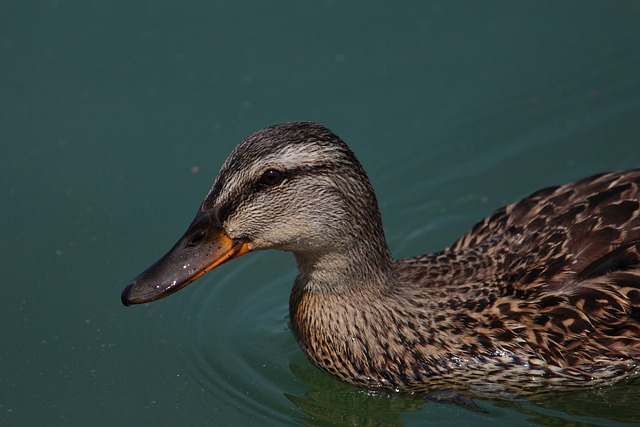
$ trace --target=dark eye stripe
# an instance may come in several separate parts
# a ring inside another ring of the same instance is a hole
[[[305,166],[300,166],[284,171],[273,168],[267,169],[261,176],[258,182],[261,186],[274,186],[280,184],[285,178],[289,179],[293,179],[298,176],[305,175],[310,175],[327,173],[331,172],[331,168],[323,164],[317,164],[319,165]]]

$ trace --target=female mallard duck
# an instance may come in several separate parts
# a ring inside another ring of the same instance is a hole
[[[124,305],[154,301],[175,292],[222,263],[251,251],[274,248],[294,253],[299,271],[290,296],[290,315],[293,334],[313,364],[338,379],[371,388],[385,388],[411,393],[426,393],[438,390],[497,397],[538,396],[551,391],[564,391],[612,382],[640,374],[640,169],[597,175],[571,184],[545,189],[495,212],[442,252],[394,261],[387,246],[374,191],[360,163],[341,138],[317,123],[295,122],[273,126],[253,134],[235,147],[186,233],[165,256],[131,282],[121,294]]]

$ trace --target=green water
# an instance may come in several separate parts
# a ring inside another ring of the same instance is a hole
[[[0,0],[0,247],[2,274],[0,372],[0,425],[417,425],[628,425],[640,423],[640,383],[563,396],[540,404],[478,401],[488,414],[396,396],[379,396],[338,383],[313,368],[295,344],[286,323],[288,295],[295,272],[290,254],[257,253],[227,264],[170,298],[146,306],[122,307],[119,298],[123,286],[169,248],[189,223],[229,151],[247,134],[272,123],[302,119],[322,122],[342,136],[360,157],[378,193],[389,242],[396,257],[440,250],[497,207],[547,185],[571,181],[596,172],[640,166],[640,3],[635,1],[365,2],[313,1],[185,2],[151,1],[30,2]]]

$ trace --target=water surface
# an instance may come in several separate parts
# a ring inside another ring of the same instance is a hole
[[[284,1],[280,2],[61,2],[0,1],[0,177],[3,290],[0,313],[3,343],[0,353],[0,424],[5,425],[176,425],[532,425],[629,425],[640,422],[640,385],[630,384],[562,396],[542,403],[477,401],[487,414],[395,395],[374,394],[333,381],[310,365],[294,341],[288,328],[288,295],[295,272],[292,256],[280,253],[255,253],[219,268],[170,298],[148,305],[123,308],[118,297],[123,286],[169,248],[189,223],[229,151],[247,134],[272,123],[302,119],[322,122],[343,137],[360,157],[377,191],[389,243],[398,258],[442,249],[494,209],[544,186],[568,182],[593,173],[640,166],[640,2],[604,2],[418,2],[390,5],[385,2]]]

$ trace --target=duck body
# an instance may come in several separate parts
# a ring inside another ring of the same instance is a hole
[[[223,262],[251,251],[273,248],[293,252],[299,270],[290,297],[291,328],[302,349],[316,366],[340,380],[370,388],[381,388],[416,394],[448,389],[465,395],[509,398],[541,396],[619,381],[640,374],[640,169],[598,175],[570,184],[541,190],[522,200],[499,209],[442,252],[394,261],[385,240],[377,200],[364,170],[346,144],[324,126],[307,122],[293,122],[267,128],[250,136],[231,153],[188,230],[171,251],[126,287],[121,298],[126,305],[159,299],[179,289]]]
[[[640,228],[638,193],[640,170],[594,176],[576,183],[542,190],[516,203],[508,205],[481,222],[454,244],[441,252],[392,262],[397,281],[386,293],[374,294],[320,295],[304,291],[305,284],[297,281],[291,299],[291,318],[299,342],[311,360],[322,369],[343,380],[372,387],[384,386],[412,393],[446,389],[466,394],[510,398],[536,396],[617,381],[638,374],[640,358]],[[352,320],[336,326],[335,318]],[[365,299],[365,307],[353,303]]]

